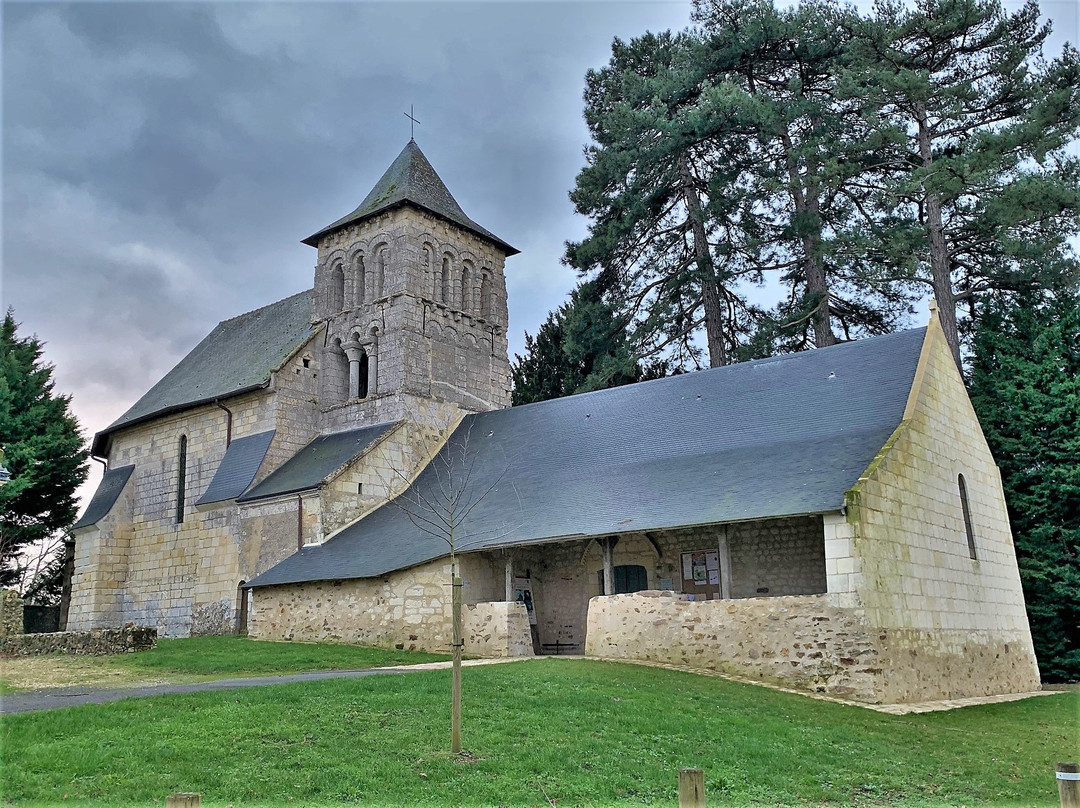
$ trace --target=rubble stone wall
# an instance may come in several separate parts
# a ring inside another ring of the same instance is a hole
[[[833,696],[874,703],[881,701],[885,673],[875,633],[858,610],[834,607],[826,595],[792,596],[691,602],[673,593],[654,591],[629,595],[597,597],[590,600],[586,653],[595,658],[644,660],[718,671]]]
[[[449,652],[452,640],[451,580],[449,558],[444,558],[376,578],[313,582],[301,584],[260,587],[254,590],[248,635],[254,639],[338,642],[436,652]],[[467,606],[485,600],[496,584],[491,564],[478,556],[462,556],[460,560],[460,572],[463,579],[463,604]]]
[[[151,627],[128,626],[123,628],[85,631],[72,631],[32,634],[16,634],[0,638],[0,653],[16,656],[31,656],[58,652],[66,654],[85,655],[106,655],[154,649],[157,641],[157,630]]]
[[[488,658],[533,656],[533,650],[529,620],[525,605],[521,603],[500,601],[492,601],[467,605],[463,611],[463,624],[464,654]]]

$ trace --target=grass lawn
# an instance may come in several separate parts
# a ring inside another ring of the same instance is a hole
[[[450,655],[362,647],[353,645],[345,645],[254,641],[244,637],[230,636],[207,636],[187,639],[160,639],[154,649],[144,652],[107,657],[108,663],[135,671],[178,673],[214,676],[236,676],[263,675],[320,670],[345,670],[450,660]]]
[[[186,682],[217,678],[265,675],[320,670],[355,669],[448,660],[450,655],[368,648],[347,645],[260,642],[237,636],[209,636],[186,639],[161,639],[154,650],[103,657],[76,657],[57,654],[40,657],[29,657],[0,660],[0,693],[20,689],[77,685],[119,687],[144,682]]]
[[[2,723],[3,796],[11,804],[149,805],[175,791],[198,791],[207,806],[368,804],[405,805],[586,805],[675,803],[677,768],[700,765],[705,771],[709,805],[1057,806],[1054,762],[1077,757],[1080,695],[1075,692],[947,712],[898,717],[680,672],[580,660],[540,660],[464,671],[464,745],[470,754],[459,759],[448,755],[449,671],[162,697],[9,717]]]

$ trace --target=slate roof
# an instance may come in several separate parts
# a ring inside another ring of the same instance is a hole
[[[321,238],[344,227],[406,203],[411,203],[478,235],[503,249],[508,256],[518,254],[517,250],[466,216],[464,212],[415,142],[410,141],[357,208],[351,213],[303,240],[304,245],[317,246]]]
[[[843,506],[845,495],[901,422],[926,330],[918,329],[816,350],[469,416],[400,500],[404,503],[437,496],[440,472],[467,446],[471,474],[464,502],[491,488],[458,529],[459,550],[465,551],[574,538],[836,511]],[[253,586],[378,576],[449,554],[446,543],[417,529],[402,508],[388,503],[319,545],[302,549],[248,584]]]
[[[234,499],[244,492],[251,483],[263,461],[275,434],[275,429],[235,439],[231,442],[204,495],[197,501],[196,505],[205,505]]]
[[[93,525],[105,517],[112,508],[131,476],[135,465],[129,465],[106,470],[85,512],[71,528],[73,530]]]
[[[157,416],[203,404],[266,386],[272,373],[315,332],[311,322],[311,291],[308,290],[261,308],[222,322],[168,373],[115,422],[95,436],[92,452],[100,456],[106,454],[108,437],[120,428],[137,424]]]
[[[398,423],[392,422],[317,437],[313,441],[237,500],[247,502],[312,489],[375,443]]]

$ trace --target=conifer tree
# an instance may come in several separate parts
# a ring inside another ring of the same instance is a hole
[[[700,351],[693,338],[703,333],[710,367],[724,365],[745,307],[729,270],[716,264],[709,242],[717,240],[717,219],[708,216],[711,144],[701,136],[693,102],[699,91],[701,69],[692,34],[647,34],[628,43],[615,39],[609,65],[586,76],[585,117],[595,144],[586,149],[587,166],[581,171],[571,197],[578,211],[591,219],[589,236],[581,242],[567,244],[566,261],[584,274],[596,276],[628,315],[637,348],[643,356],[672,351],[678,361],[698,360]]]
[[[72,524],[76,515],[76,490],[87,476],[87,452],[76,420],[69,410],[70,398],[54,392],[53,367],[42,362],[42,343],[35,337],[19,338],[12,310],[8,310],[0,328],[0,443],[4,450],[4,463],[12,477],[0,490],[0,585],[9,585],[18,580],[20,573],[19,557],[24,548],[47,539]]]
[[[711,142],[735,144],[713,175],[710,195],[715,217],[729,221],[726,240],[714,246],[724,263],[749,264],[757,274],[777,273],[789,293],[771,316],[780,351],[835,345],[839,326],[844,338],[893,330],[908,301],[903,288],[895,283],[875,286],[854,283],[866,275],[863,237],[866,199],[880,172],[872,130],[863,115],[861,99],[839,97],[836,85],[849,63],[851,39],[859,33],[859,18],[853,10],[824,2],[808,2],[793,8],[776,8],[771,0],[696,0],[693,19],[701,24],[699,54],[705,76],[699,106],[706,109]]]
[[[1077,232],[1080,207],[1080,168],[1066,148],[1080,134],[1080,58],[1072,46],[1049,65],[1042,60],[1042,46],[1050,28],[1038,24],[1039,9],[1033,0],[1013,15],[1006,14],[998,0],[917,0],[912,6],[899,0],[882,0],[852,40],[850,65],[841,84],[841,95],[863,103],[867,121],[876,131],[886,170],[869,232],[878,236],[882,268],[930,285],[938,304],[941,322],[957,363],[961,362],[957,307],[964,302],[971,313],[980,295],[992,289],[1021,289],[1033,279],[1026,275],[1033,266],[1049,270],[1034,281],[1045,284],[1053,282],[1055,258],[1068,252],[1068,238]]]
[[[1030,288],[1016,295],[995,292],[980,308],[972,362],[971,399],[1001,472],[1037,658],[1044,679],[1075,681],[1080,675],[1080,294],[1062,289],[1049,293]]]
[[[548,316],[534,337],[526,334],[526,354],[516,355],[511,370],[514,387],[512,397],[514,405],[536,402],[593,390],[604,389],[664,375],[664,364],[653,362],[645,371],[635,360],[622,321],[604,300],[597,281],[583,283],[572,292],[570,300]]]

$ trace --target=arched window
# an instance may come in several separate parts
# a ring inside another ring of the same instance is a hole
[[[490,276],[485,272],[481,272],[481,278],[480,291],[479,312],[481,316],[486,317],[490,315]]]
[[[328,293],[328,310],[330,314],[336,314],[344,309],[344,291],[345,281],[343,268],[340,264],[336,264],[331,271],[330,276],[330,281]]]
[[[437,283],[434,278],[434,263],[433,250],[430,245],[425,244],[423,248],[423,255],[424,279],[420,288],[426,288],[431,291],[432,299],[435,299],[437,295]]]
[[[460,310],[466,312],[470,312],[472,308],[471,293],[471,278],[468,265],[463,265],[462,270],[460,288]]]
[[[356,398],[366,398],[368,394],[369,357],[365,349],[362,353],[359,361],[358,386],[356,393]]]
[[[449,302],[450,288],[450,282],[451,260],[449,255],[444,255],[442,262],[442,266],[438,301],[445,304]]]
[[[359,306],[363,305],[365,298],[366,269],[363,255],[358,255],[355,260],[354,271],[354,306]]]
[[[237,606],[236,623],[236,633],[241,636],[246,636],[248,632],[248,616],[249,610],[248,606],[249,594],[249,590],[244,590],[245,581],[241,580],[238,585],[236,602]]]
[[[186,469],[187,441],[186,434],[179,437],[178,454],[177,488],[176,505],[176,523],[180,524],[184,521],[186,486]]]
[[[384,293],[386,277],[386,272],[389,261],[389,251],[384,247],[378,251],[378,267],[376,281],[376,289],[374,295],[377,298],[382,297]]]
[[[340,338],[335,338],[331,345],[327,348],[324,375],[328,398],[332,401],[345,402],[352,394],[349,388],[350,380],[349,364],[348,359],[342,347]]]
[[[963,474],[958,474],[958,486],[962,509],[969,552],[971,559],[977,559],[977,555],[968,494],[965,480]]]

